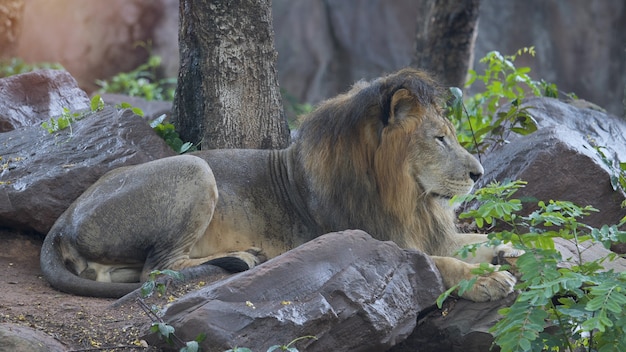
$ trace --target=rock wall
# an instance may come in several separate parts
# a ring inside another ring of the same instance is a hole
[[[315,0],[305,1],[273,0],[276,45],[279,55],[278,67],[281,87],[299,100],[314,103],[346,89],[357,79],[376,77],[409,64],[414,48],[414,38],[423,3],[412,0]],[[574,0],[542,1],[482,0],[475,58],[481,58],[487,51],[496,50],[509,55],[521,47],[534,45],[537,50],[537,58],[523,57],[517,62],[532,67],[532,76],[554,82],[565,92],[573,92],[619,116],[624,116],[624,87],[626,83],[626,4],[622,1]],[[28,0],[25,6],[17,55],[31,61],[53,61],[62,63],[87,91],[94,89],[94,79],[108,77],[120,71],[129,70],[145,60],[146,51],[134,45],[139,41],[151,41],[153,52],[164,57],[164,74],[175,77],[178,65],[177,32],[178,0],[118,0],[85,2],[81,0]]]

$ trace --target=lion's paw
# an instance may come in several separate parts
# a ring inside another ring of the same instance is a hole
[[[505,243],[494,247],[494,250],[495,256],[499,256],[505,258],[515,258],[519,257],[525,253],[525,251],[523,250],[514,248],[511,243]]]
[[[475,283],[470,289],[463,293],[462,297],[477,302],[482,302],[498,300],[507,296],[513,292],[517,280],[516,280],[515,276],[507,271],[495,271],[483,276],[479,276]],[[499,266],[495,266],[496,270],[499,270]]]

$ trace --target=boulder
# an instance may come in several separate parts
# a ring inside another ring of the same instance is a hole
[[[612,162],[626,161],[626,121],[597,110],[582,108],[551,98],[533,98],[525,101],[524,106],[530,107],[529,113],[538,122],[538,131],[526,136],[514,135],[509,136],[510,143],[496,149],[483,156],[484,176],[478,181],[479,188],[495,180],[520,179],[528,182],[527,186],[516,193],[516,197],[543,200],[567,200],[582,206],[591,205],[600,210],[581,221],[596,227],[615,224],[626,215],[626,211],[620,205],[626,196],[621,190],[614,190],[611,185],[611,176],[615,173],[609,169],[594,147],[604,147],[603,151]],[[527,212],[536,209],[536,201],[527,203]]]
[[[107,171],[122,166],[141,163],[176,154],[169,147],[150,127],[143,119],[128,110],[119,111],[111,106],[102,111],[90,115],[75,123],[69,128],[52,134],[38,125],[0,134],[0,208],[0,226],[30,230],[43,234],[47,233],[59,215],[88,187]]]
[[[419,313],[432,305],[444,289],[439,273],[429,257],[420,252],[400,249],[395,243],[377,241],[364,232],[355,230],[324,235],[246,272],[241,273],[185,296],[165,309],[163,320],[175,328],[175,334],[184,341],[194,340],[200,333],[206,333],[206,339],[200,344],[203,351],[222,351],[237,346],[266,351],[269,346],[287,344],[295,338],[314,335],[317,339],[303,339],[294,346],[302,350],[313,351],[383,351],[402,341],[413,331]],[[151,344],[157,344],[162,348],[168,348],[157,336],[151,334],[145,338]]]
[[[38,125],[52,117],[62,115],[64,107],[74,112],[90,108],[90,100],[86,93],[78,87],[76,80],[67,71],[46,69],[7,77],[0,79],[0,133],[27,126]]]
[[[23,326],[12,324],[0,324],[0,352],[63,352],[68,350],[65,347],[52,337],[42,332]]]

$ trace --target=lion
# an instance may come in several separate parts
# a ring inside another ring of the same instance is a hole
[[[279,150],[210,150],[166,158],[110,171],[86,190],[57,220],[45,238],[41,252],[41,267],[47,281],[58,290],[80,295],[102,297],[119,297],[139,287],[152,270],[179,270],[207,263],[228,266],[234,271],[246,270],[323,234],[348,229],[361,229],[380,240],[393,241],[401,247],[420,250],[430,255],[440,272],[445,286],[449,288],[475,276],[470,272],[482,262],[490,262],[495,255],[516,256],[520,254],[509,245],[479,248],[475,256],[462,260],[454,257],[456,250],[466,244],[486,241],[486,235],[457,233],[451,197],[469,193],[483,172],[481,164],[458,143],[453,125],[442,114],[442,90],[431,77],[418,70],[405,69],[369,82],[358,82],[347,92],[322,103],[302,121],[298,136],[288,148]],[[517,279],[508,272],[496,270],[478,277],[476,284],[462,296],[474,301],[498,300],[512,292]]]

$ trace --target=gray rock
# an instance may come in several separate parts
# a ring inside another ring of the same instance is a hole
[[[108,108],[72,124],[72,129],[66,129],[52,135],[38,125],[0,134],[0,226],[30,230],[45,234],[57,218],[81,193],[104,173],[114,168],[141,163],[175,154],[169,147],[150,127],[143,119],[128,110],[122,111],[112,108]]]
[[[164,114],[168,117],[170,117],[172,108],[172,102],[166,101],[149,101],[140,97],[109,93],[100,94],[105,104],[118,105],[123,103],[127,103],[134,107],[140,108],[144,114],[143,118],[149,122],[159,117]]]
[[[473,352],[498,351],[497,345],[492,347],[494,337],[488,330],[502,318],[497,310],[510,306],[518,296],[513,294],[501,300],[481,303],[460,299],[449,298],[444,304],[441,310],[435,310],[421,317],[418,322],[418,326],[406,340],[389,350],[389,352],[411,352],[415,351],[426,352]]]
[[[0,132],[5,132],[27,126],[38,125],[51,117],[60,116],[65,108],[75,111],[88,109],[90,105],[90,100],[86,93],[78,87],[76,80],[67,71],[46,69],[12,76],[0,79]]]
[[[184,341],[192,340],[202,332],[208,336],[201,344],[203,351],[222,351],[237,346],[265,350],[272,345],[285,344],[301,336],[315,335],[317,339],[305,339],[294,345],[303,351],[383,351],[400,342],[409,335],[415,326],[419,312],[431,306],[443,289],[439,274],[429,257],[416,251],[403,250],[393,243],[377,241],[362,231],[345,231],[322,236],[246,272],[236,275],[181,298],[166,309],[163,319],[175,328],[176,335]],[[160,347],[166,348],[155,335],[149,335],[147,340],[152,344],[161,343]]]
[[[520,179],[528,182],[527,186],[516,193],[516,197],[527,197],[542,200],[567,200],[582,206],[591,205],[600,210],[582,221],[596,227],[618,223],[626,212],[620,205],[626,196],[621,190],[614,191],[610,181],[611,173],[593,146],[607,147],[603,152],[614,161],[626,161],[626,121],[599,111],[588,109],[581,109],[555,99],[543,98],[534,98],[525,101],[523,105],[533,107],[528,111],[538,121],[539,130],[527,136],[510,135],[510,143],[494,150],[483,157],[485,176],[479,180],[479,188],[494,180]],[[533,211],[536,207],[536,201],[527,203],[526,211]]]
[[[63,352],[68,350],[52,337],[39,331],[23,326],[12,324],[0,324],[0,352]]]

